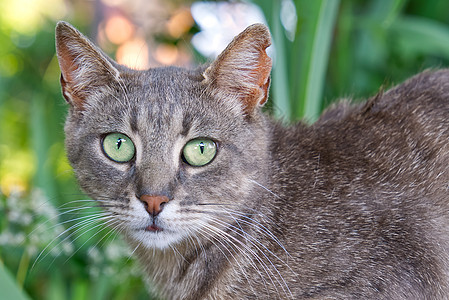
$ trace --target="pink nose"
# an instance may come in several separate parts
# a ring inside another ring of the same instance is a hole
[[[145,207],[149,214],[151,214],[153,217],[157,215],[162,211],[163,205],[169,201],[168,197],[164,196],[160,196],[142,195],[140,199],[145,205]]]

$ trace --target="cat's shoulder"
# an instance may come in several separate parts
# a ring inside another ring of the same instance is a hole
[[[358,118],[379,115],[384,118],[390,115],[396,118],[400,118],[401,114],[405,118],[418,117],[431,114],[444,119],[449,122],[447,115],[449,112],[449,69],[443,69],[439,70],[427,70],[412,77],[386,91],[382,89],[375,95],[366,101],[359,102],[348,99],[343,99],[329,106],[323,113],[316,124],[331,123],[343,120],[343,119],[357,116]]]

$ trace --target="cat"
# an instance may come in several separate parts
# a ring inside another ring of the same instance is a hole
[[[272,41],[265,25],[254,24],[237,36],[211,64],[191,69],[170,66],[137,71],[118,64],[69,24],[61,21],[56,26],[56,49],[61,72],[62,94],[70,106],[65,127],[67,155],[82,189],[102,206],[122,233],[140,261],[152,293],[164,299],[448,299],[449,292],[449,70],[426,71],[387,91],[379,93],[362,104],[350,104],[347,100],[333,105],[312,125],[301,123],[285,126],[260,111],[267,100],[270,82],[271,60],[265,51]]]

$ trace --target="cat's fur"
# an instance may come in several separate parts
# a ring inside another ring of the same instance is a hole
[[[449,292],[449,70],[427,71],[384,93],[380,93],[363,104],[353,105],[343,102],[331,108],[313,125],[298,124],[284,127],[259,111],[267,98],[271,61],[264,51],[270,44],[269,32],[264,25],[253,25],[238,36],[210,66],[194,70],[172,67],[135,71],[116,64],[69,24],[62,22],[56,28],[57,53],[62,73],[61,80],[64,96],[71,106],[65,127],[67,153],[82,188],[105,207],[135,251],[156,293],[165,299],[448,299]],[[192,168],[180,158],[184,143],[196,137],[210,137],[218,143],[218,155],[209,165]],[[136,146],[136,156],[130,163],[117,163],[106,158],[101,149],[101,136],[111,132],[121,132],[129,136]],[[145,209],[145,203],[138,198],[144,195],[164,195],[170,200],[154,219]],[[151,232],[144,229],[155,222],[163,231]]]

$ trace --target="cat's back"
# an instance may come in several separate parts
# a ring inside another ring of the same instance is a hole
[[[325,120],[326,114],[332,113],[332,110],[324,114],[322,118],[312,127],[312,131],[326,142],[335,145],[334,150],[343,150],[345,158],[351,161],[357,159],[368,165],[373,164],[374,172],[379,171],[376,167],[381,166],[385,175],[390,173],[391,179],[397,178],[397,185],[444,176],[448,181],[449,147],[449,69],[436,71],[426,71],[411,78],[405,82],[385,92],[381,92],[366,102],[352,107],[344,102],[342,106],[346,112],[341,114],[335,119],[329,118]],[[336,111],[340,109],[337,104]],[[324,146],[329,149],[329,145]]]
[[[274,130],[273,148],[277,161],[288,163],[291,168],[295,165],[310,164],[310,160],[320,161],[320,168],[332,163],[333,170],[346,169],[347,173],[353,173],[359,165],[367,173],[380,171],[377,169],[367,169],[366,166],[393,169],[400,173],[420,172],[426,175],[433,170],[440,172],[446,171],[449,164],[449,69],[435,71],[426,71],[385,92],[381,92],[367,101],[359,104],[352,104],[347,100],[340,102],[326,110],[317,122],[309,126],[300,123],[291,127],[276,126]],[[423,169],[427,164],[432,164],[432,169]]]
[[[406,298],[411,295],[418,298],[430,296],[438,300],[449,293],[449,197],[449,70],[424,72],[362,104],[350,105],[346,101],[331,108],[312,127],[301,124],[286,129],[281,126],[275,127],[272,147],[276,170],[274,188],[278,196],[276,206],[282,207],[277,216],[284,226],[302,238],[288,237],[284,242],[290,247],[288,252],[297,254],[295,261],[301,278],[305,278],[301,293],[313,297],[326,295],[360,297]],[[325,290],[333,290],[329,295]]]
[[[310,126],[300,123],[291,127],[275,126],[273,130],[272,149],[274,168],[278,174],[276,182],[287,189],[279,189],[290,197],[301,199],[310,199],[316,196],[316,201],[310,201],[311,205],[334,198],[341,199],[369,197],[378,199],[377,203],[391,207],[391,203],[383,196],[377,194],[382,192],[419,198],[424,205],[437,199],[422,198],[426,195],[438,195],[438,202],[449,209],[449,197],[447,193],[449,186],[449,70],[424,72],[389,90],[378,94],[366,102],[352,105],[345,101],[337,104],[324,113],[319,120]],[[402,200],[395,203],[408,203],[401,199],[406,197],[393,196]],[[292,184],[296,184],[302,188],[290,188]]]

